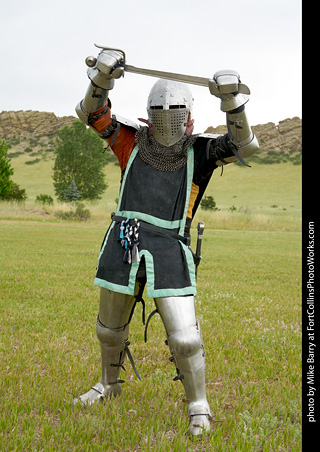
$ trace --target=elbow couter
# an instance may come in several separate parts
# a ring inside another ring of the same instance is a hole
[[[81,121],[88,125],[88,123],[89,113],[84,110],[83,107],[83,101],[80,101],[77,105],[75,109],[77,115]]]
[[[239,143],[235,143],[238,149],[239,155],[243,158],[247,158],[251,156],[258,151],[259,147],[259,144],[257,138],[252,132],[252,136],[250,141],[245,144]]]

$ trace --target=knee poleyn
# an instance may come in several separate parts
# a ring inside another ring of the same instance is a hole
[[[123,329],[119,330],[111,329],[103,325],[99,320],[97,320],[96,331],[97,337],[99,341],[109,347],[115,347],[121,344],[125,345],[128,338],[128,325]]]
[[[176,332],[168,336],[168,343],[172,356],[172,361],[174,362],[177,369],[178,375],[185,375],[193,373],[205,368],[205,363],[203,343],[199,326],[197,325]]]
[[[185,358],[191,357],[196,354],[199,350],[203,348],[200,332],[196,325],[183,330],[178,331],[172,334],[168,337],[168,341],[172,354],[177,357],[181,356]]]

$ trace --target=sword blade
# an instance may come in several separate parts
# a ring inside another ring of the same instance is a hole
[[[130,65],[125,64],[124,69],[126,72],[155,77],[167,79],[175,81],[187,83],[200,86],[209,87],[211,94],[215,95],[219,97],[219,94],[223,93],[223,86],[218,87],[215,80],[203,77],[183,74],[169,72],[157,70],[143,68],[137,67]],[[250,94],[250,91],[248,87],[242,83],[239,83],[237,92],[244,94]],[[229,88],[224,92],[229,93]]]
[[[105,50],[111,50],[116,51],[122,53],[123,57],[123,67],[125,71],[138,74],[160,78],[202,86],[209,87],[210,93],[218,97],[219,95],[224,93],[223,84],[220,88],[216,83],[215,80],[203,77],[175,73],[137,67],[130,65],[125,64],[126,58],[126,53],[122,50],[95,44],[96,47]],[[250,90],[245,84],[239,83],[237,92],[240,93],[250,95]],[[89,67],[93,67],[96,63],[96,58],[91,56],[86,58],[86,63]],[[225,92],[225,93],[229,95],[229,86]]]
[[[124,64],[124,71],[148,76],[152,76],[154,77],[167,79],[175,81],[187,83],[202,86],[209,87],[209,79],[204,77],[195,76],[175,73],[156,70],[137,67],[130,65]]]

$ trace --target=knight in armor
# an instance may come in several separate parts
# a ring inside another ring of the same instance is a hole
[[[87,70],[90,83],[84,98],[75,108],[79,118],[107,142],[118,159],[121,170],[121,185],[118,205],[101,247],[94,284],[100,287],[100,304],[96,327],[97,337],[100,343],[102,371],[100,380],[86,393],[74,399],[88,405],[121,393],[120,373],[127,355],[133,363],[128,346],[130,322],[137,302],[142,301],[143,290],[147,286],[147,296],[154,299],[156,310],[163,322],[171,355],[177,371],[176,380],[181,380],[186,396],[190,435],[199,435],[210,430],[212,416],[206,395],[204,345],[195,310],[196,280],[193,254],[190,247],[190,229],[193,218],[213,172],[217,167],[251,156],[258,148],[258,143],[248,123],[245,110],[248,95],[240,93],[235,88],[240,81],[239,75],[234,71],[218,71],[213,78],[216,88],[215,95],[221,99],[221,110],[225,112],[228,131],[226,135],[193,134],[192,95],[187,84],[163,79],[158,80],[152,88],[147,101],[148,118],[140,128],[133,122],[111,112],[109,93],[123,69],[123,54],[113,50],[102,50],[99,55],[94,66]],[[224,90],[218,91],[222,83]]]

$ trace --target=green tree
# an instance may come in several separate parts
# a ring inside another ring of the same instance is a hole
[[[7,200],[20,202],[21,201],[25,201],[27,197],[25,189],[21,189],[20,186],[11,180],[11,176],[13,175],[14,171],[11,166],[11,162],[7,155],[8,146],[4,140],[0,141],[0,200]]]
[[[81,198],[81,193],[80,193],[74,180],[72,180],[70,184],[66,190],[64,192],[64,199],[68,202],[74,202]]]
[[[10,179],[14,172],[11,166],[10,160],[7,156],[7,150],[8,150],[6,142],[4,140],[0,142],[0,199],[7,199],[12,192],[13,188],[13,181]]]
[[[104,166],[108,163],[103,153],[104,149],[102,139],[91,130],[87,128],[81,121],[76,121],[70,126],[66,126],[57,132],[58,136],[55,146],[55,152],[56,156],[53,171],[53,178],[56,197],[61,201],[66,201],[65,194],[73,180],[75,184],[82,200],[86,200],[100,199],[102,194],[106,190],[107,185],[103,171]]]

